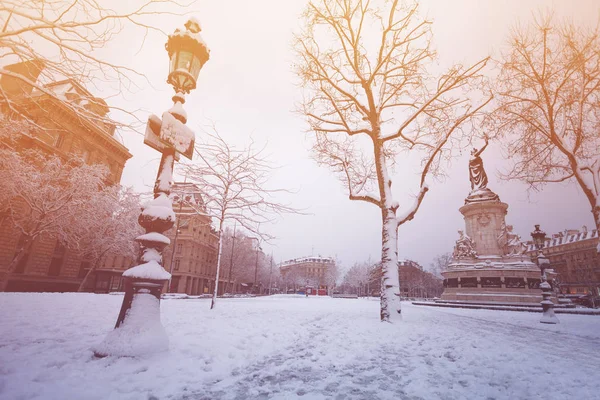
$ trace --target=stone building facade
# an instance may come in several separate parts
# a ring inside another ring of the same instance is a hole
[[[599,238],[597,230],[588,230],[586,226],[580,230],[566,230],[553,235],[546,241],[543,253],[549,260],[552,268],[557,275],[557,280],[561,293],[569,295],[579,295],[592,294],[600,297],[600,256],[597,251]],[[532,243],[528,243],[527,254],[533,257],[537,253]]]
[[[443,291],[443,287],[442,280],[431,273],[424,270],[420,264],[412,260],[404,259],[397,262],[398,269],[401,298],[430,298],[439,297]],[[370,277],[368,286],[369,296],[380,296],[381,280],[382,275],[379,263],[373,270]]]
[[[26,85],[19,80],[3,74],[0,79],[0,88],[6,97],[0,100],[0,113],[9,119],[19,117],[13,110],[18,110],[20,115],[25,115],[40,128],[36,133],[19,135],[16,140],[16,150],[35,149],[61,157],[77,154],[88,163],[105,165],[110,171],[108,184],[119,184],[125,163],[131,156],[127,148],[120,142],[115,134],[115,125],[105,121],[109,108],[103,100],[95,97],[77,82],[69,79],[47,84],[42,91]],[[25,256],[12,275],[6,289],[10,291],[71,291],[77,289],[90,263],[51,238],[43,237],[35,241],[30,252]],[[8,266],[15,253],[21,236],[11,227],[4,223],[0,228],[0,272]],[[98,273],[99,279],[93,278],[91,290],[103,291],[119,285],[120,276],[113,283],[112,265],[125,269],[131,261],[113,257],[107,260],[111,265],[104,274]],[[31,81],[36,81],[43,66],[35,62],[26,62],[4,67],[22,75]],[[76,107],[82,112],[74,112]],[[72,103],[67,107],[66,102]]]
[[[199,189],[195,184],[187,183],[174,183],[172,187],[173,207],[177,217],[176,225],[165,234],[171,241],[171,245],[166,248],[164,254],[164,268],[173,275],[168,292],[185,293],[191,295],[208,294],[214,291],[218,250],[218,233],[212,228],[212,219],[207,215]],[[221,268],[218,292],[222,294],[230,282],[226,278],[227,268]]]
[[[435,276],[429,272],[425,271],[421,265],[411,260],[400,260],[398,263],[398,267],[400,282],[401,297],[414,298],[430,298],[439,297],[443,291],[442,279]]]
[[[324,292],[318,294],[324,294],[332,283],[330,278],[330,274],[335,267],[335,259],[327,257],[312,256],[288,260],[280,264],[280,271],[283,283],[287,286],[287,291],[293,290],[295,291],[299,288],[309,287]]]

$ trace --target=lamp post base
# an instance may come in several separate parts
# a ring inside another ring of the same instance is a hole
[[[540,323],[551,324],[556,324],[560,323],[554,312],[553,306],[553,302],[550,300],[544,300],[541,302],[543,309],[543,314],[541,320],[540,318]]]
[[[168,350],[168,337],[160,320],[160,297],[164,281],[154,281],[126,279],[125,285],[126,289],[120,313],[114,330],[109,333],[102,343],[93,348],[94,355],[100,358],[108,356],[129,357],[136,357]]]
[[[542,292],[543,299],[541,303],[543,310],[543,314],[540,323],[551,324],[555,324],[560,323],[554,312],[554,304],[551,299],[552,295],[551,286],[546,280],[545,274],[542,277],[543,281],[540,285]]]
[[[549,324],[558,324],[559,322],[559,321],[555,315],[549,316],[543,315],[541,319],[540,318],[540,323]]]

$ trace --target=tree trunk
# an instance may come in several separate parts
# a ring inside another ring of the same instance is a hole
[[[18,249],[10,263],[4,275],[4,279],[0,283],[0,292],[5,292],[9,280],[14,270],[25,254],[29,252],[34,242],[34,238],[27,235],[23,244],[20,249]]]
[[[596,229],[600,234],[600,158],[587,169],[588,173],[592,175],[591,184],[589,179],[585,179],[583,170],[579,168],[579,165],[575,157],[571,155],[570,159],[570,165],[575,174],[575,178],[584,193],[590,204],[593,217]],[[600,253],[600,240],[597,246],[597,252]]]
[[[103,259],[104,255],[100,255],[94,264],[86,274],[83,279],[78,288],[77,292],[83,292],[88,279],[91,275],[92,272],[96,270],[102,259]]]
[[[594,217],[594,220],[598,234],[599,236],[600,234],[600,206],[596,206],[592,208],[592,212]],[[597,247],[597,252],[600,253],[600,242],[599,240]]]
[[[214,309],[216,302],[218,291],[219,278],[221,261],[222,255],[222,224],[223,226],[222,219],[219,225],[219,236],[218,234],[219,245],[217,261],[216,274],[213,296],[212,299],[210,309]]]
[[[398,266],[398,250],[397,235],[398,223],[396,217],[396,212],[398,208],[398,204],[394,202],[391,189],[392,182],[388,174],[385,156],[383,152],[383,143],[375,138],[373,140],[375,164],[380,195],[380,207],[382,215],[382,255],[381,259],[382,271],[380,302],[380,313],[381,321],[388,322],[401,321],[401,307],[399,281]]]
[[[383,223],[382,236],[382,271],[381,294],[380,302],[381,308],[381,321],[389,322],[393,322],[401,320],[401,307],[400,296],[399,279],[397,263],[398,256],[397,243],[397,224],[394,211],[390,209],[384,209],[382,212]]]

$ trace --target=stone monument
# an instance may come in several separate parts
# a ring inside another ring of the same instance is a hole
[[[457,301],[477,303],[537,303],[541,302],[540,281],[540,270],[524,252],[526,248],[519,236],[512,232],[513,227],[504,223],[508,208],[508,204],[501,202],[499,196],[487,187],[488,181],[481,156],[488,144],[487,137],[485,145],[479,150],[473,148],[469,162],[469,170],[471,185],[471,191],[465,200],[465,204],[459,210],[465,219],[465,231],[459,230],[459,238],[456,242],[451,263],[443,274],[444,280],[444,291],[441,297],[443,301]]]

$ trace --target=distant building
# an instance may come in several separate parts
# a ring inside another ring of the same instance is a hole
[[[567,230],[554,234],[547,240],[543,251],[545,256],[550,260],[551,266],[557,274],[560,290],[564,294],[589,294],[600,295],[600,256],[597,251],[598,240],[598,230],[589,230],[584,226],[582,230]],[[528,243],[526,254],[535,257],[536,249],[532,243]]]
[[[177,224],[170,230],[164,234],[170,238],[171,242],[163,254],[164,266],[167,271],[171,272],[172,276],[169,292],[182,293],[193,295],[212,293],[214,289],[218,251],[218,233],[213,229],[211,217],[207,215],[203,200],[198,187],[191,183],[174,183],[171,190],[173,199],[173,208],[177,217]],[[229,281],[225,277],[227,269],[222,267],[219,282],[219,294],[223,294]]]
[[[280,267],[280,271],[283,283],[287,286],[287,291],[297,291],[298,289],[307,287],[323,291],[324,292],[318,294],[324,294],[330,286],[334,284],[332,277],[332,273],[336,266],[333,258],[316,256],[307,257],[292,259],[281,263]]]
[[[16,141],[17,150],[36,149],[61,157],[76,154],[90,164],[104,164],[110,171],[108,184],[119,184],[125,163],[131,156],[128,150],[115,136],[115,125],[106,122],[106,116],[109,110],[104,100],[95,97],[80,84],[69,79],[47,84],[42,91],[25,84],[21,80],[4,74],[0,79],[0,88],[6,97],[0,96],[0,113],[10,119],[19,118],[24,115],[41,128],[35,135],[20,134]],[[90,264],[78,255],[68,250],[55,240],[47,237],[38,239],[13,273],[7,286],[7,291],[71,291],[77,289]],[[119,270],[118,274],[98,272],[90,282],[90,290],[103,291],[119,288],[121,271],[129,266],[130,260],[121,260],[117,257],[111,257],[112,266],[106,270],[111,271],[113,266]],[[6,224],[0,227],[0,276],[10,263],[22,237]],[[38,62],[24,62],[2,67],[35,82],[44,66]],[[75,113],[74,108],[82,111]],[[70,103],[72,108],[64,104]]]
[[[411,260],[398,260],[398,266],[399,280],[401,297],[408,298],[428,298],[439,297],[443,291],[443,281],[431,273],[424,270],[422,266],[416,262]],[[381,270],[381,266],[377,266],[373,271],[369,284],[371,291],[371,295],[379,295],[382,274]]]
[[[401,296],[404,297],[409,297],[428,298],[439,297],[443,291],[443,281],[431,273],[424,270],[420,264],[411,260],[398,260],[398,267],[400,280]]]

